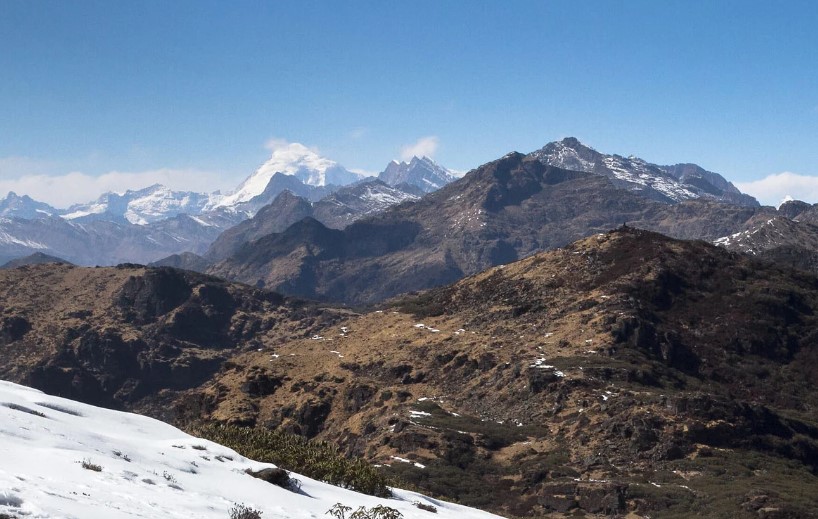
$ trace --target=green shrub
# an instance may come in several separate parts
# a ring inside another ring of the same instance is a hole
[[[251,508],[246,506],[242,504],[236,504],[230,509],[229,514],[230,519],[260,519],[262,512]]]
[[[94,464],[91,460],[86,458],[87,459],[82,460],[81,464],[82,468],[93,471],[97,472],[101,472],[102,471],[102,467],[98,464]]]
[[[377,505],[368,509],[363,506],[359,507],[356,511],[349,515],[349,519],[402,519],[403,515],[396,509],[381,505]],[[346,514],[353,509],[340,503],[337,503],[325,513],[332,516],[336,519],[347,519]]]
[[[192,433],[233,449],[244,456],[262,462],[272,463],[288,471],[295,471],[308,477],[360,492],[380,497],[390,497],[391,493],[386,476],[379,472],[367,462],[361,459],[351,459],[344,456],[335,445],[305,438],[284,432],[240,427],[228,425],[207,424],[193,428]]]

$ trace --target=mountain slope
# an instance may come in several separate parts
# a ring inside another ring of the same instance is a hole
[[[743,230],[717,239],[714,243],[727,249],[752,255],[757,258],[792,267],[818,273],[818,225],[788,218],[784,216],[774,216],[761,215],[751,219],[743,226]],[[810,214],[806,211],[801,213],[808,219]],[[785,208],[785,214],[790,212]]]
[[[710,199],[739,205],[758,206],[758,202],[752,197],[741,193],[735,186],[716,173],[710,172],[694,164],[679,164],[671,166],[660,166],[649,163],[637,157],[624,157],[617,155],[605,155],[583,144],[575,138],[570,137],[562,140],[550,143],[529,155],[547,164],[566,169],[587,172],[605,176],[611,179],[617,186],[632,190],[655,200],[671,203],[700,198]]]
[[[407,519],[425,518],[430,514],[413,503],[434,504],[437,515],[443,518],[491,518],[496,516],[457,505],[440,502],[412,492],[396,490],[392,499],[372,497],[316,481],[294,473],[289,475],[300,483],[298,491],[277,486],[247,474],[246,470],[258,471],[276,466],[250,460],[219,444],[191,436],[169,425],[146,417],[102,409],[69,400],[49,396],[28,388],[0,381],[0,452],[4,458],[0,475],[0,516],[7,517],[110,519],[141,517],[226,519],[241,505],[260,512],[264,518],[311,518],[323,516],[337,503],[353,507],[389,506]]]
[[[316,308],[208,277],[169,269],[86,269],[49,265],[0,272],[0,376],[92,401],[109,402],[182,423],[202,419],[287,431],[338,443],[346,453],[369,458],[389,473],[432,493],[513,516],[560,517],[589,516],[756,518],[762,516],[817,517],[818,423],[812,410],[818,405],[818,277],[779,267],[699,241],[679,241],[628,226],[482,272],[451,285],[399,299],[365,315]],[[284,233],[292,245],[310,243],[331,250],[344,235],[307,219]]]
[[[818,277],[773,266],[700,242],[686,242],[627,227],[480,273],[454,284],[390,303],[382,309],[335,324],[306,339],[292,341],[262,352],[248,351],[233,361],[244,369],[220,373],[208,387],[192,392],[213,406],[209,418],[283,429],[342,443],[350,454],[364,455],[424,489],[518,516],[566,517],[576,513],[640,517],[690,517],[752,518],[774,513],[781,517],[817,517],[818,424],[812,410],[818,403],[815,383],[818,372]],[[270,395],[251,395],[241,388],[256,369],[285,382]]]
[[[314,217],[328,227],[342,229],[356,220],[385,211],[390,207],[409,201],[415,201],[420,197],[402,190],[400,186],[393,187],[379,180],[369,180],[356,183],[342,188],[313,204],[313,213]]]
[[[369,180],[343,187],[316,202],[311,203],[306,199],[288,190],[281,192],[270,204],[263,207],[252,217],[223,232],[211,245],[205,256],[212,261],[222,260],[234,254],[242,245],[270,234],[282,232],[295,223],[307,217],[313,217],[329,227],[340,229],[363,217],[381,212],[394,205],[407,201],[418,200],[417,196],[389,186],[378,180]]]
[[[280,296],[188,271],[130,266],[110,268],[86,268],[51,264],[26,266],[0,272],[0,307],[4,308],[0,323],[0,378],[21,382],[51,393],[100,405],[134,408],[143,398],[155,398],[160,390],[176,391],[197,386],[218,370],[236,351],[310,333],[317,324],[334,318],[333,313],[288,300]]]
[[[579,238],[614,227],[624,222],[683,238],[715,239],[737,229],[752,216],[767,210],[701,200],[692,200],[677,204],[661,203],[616,187],[604,176],[561,169],[544,165],[538,158],[513,153],[480,167],[454,182],[414,203],[394,206],[375,216],[360,220],[346,227],[333,243],[312,244],[306,239],[292,240],[292,233],[268,235],[248,245],[242,251],[212,267],[212,274],[311,298],[326,299],[353,304],[372,303],[397,294],[444,284],[495,265],[515,260],[537,251],[561,246]]]

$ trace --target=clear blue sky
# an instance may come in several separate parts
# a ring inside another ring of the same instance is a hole
[[[0,0],[0,181],[24,174],[62,175],[75,170],[93,176],[112,171],[183,170],[218,172],[223,187],[234,185],[268,157],[264,143],[273,137],[304,143],[348,167],[379,172],[404,146],[431,135],[439,140],[434,159],[453,169],[469,169],[513,150],[526,152],[570,134],[606,153],[635,154],[656,163],[695,162],[736,182],[746,182],[784,171],[818,176],[818,2],[812,1],[454,1],[167,1],[64,1]]]

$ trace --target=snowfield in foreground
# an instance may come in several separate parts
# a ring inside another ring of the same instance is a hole
[[[89,519],[144,518],[229,518],[229,510],[239,503],[263,512],[262,519],[281,518],[329,518],[325,513],[337,502],[351,507],[384,505],[399,510],[406,519],[497,518],[493,514],[432,499],[412,492],[395,489],[393,499],[378,498],[339,488],[292,473],[302,484],[298,494],[244,474],[247,468],[255,470],[274,466],[247,459],[221,445],[191,436],[165,423],[138,415],[103,409],[48,395],[26,387],[0,380],[0,513],[21,518],[66,518]],[[416,508],[415,502],[436,506],[436,514]]]

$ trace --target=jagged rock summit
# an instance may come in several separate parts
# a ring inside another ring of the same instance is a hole
[[[438,164],[430,158],[425,156],[421,157],[414,156],[408,163],[393,161],[388,164],[384,171],[379,174],[378,178],[390,186],[397,186],[401,184],[408,184],[416,187],[425,193],[435,191],[452,182],[456,179],[448,170]]]
[[[572,137],[568,137],[562,140],[549,143],[529,155],[547,164],[566,169],[603,175],[611,179],[615,185],[637,192],[649,198],[671,203],[700,198],[715,200],[739,205],[760,206],[753,197],[742,193],[731,183],[718,174],[705,170],[696,164],[678,164],[670,166],[655,165],[635,156],[627,157],[603,154]]]
[[[15,192],[11,191],[0,201],[0,217],[9,218],[19,218],[28,219],[54,215],[59,214],[58,210],[48,204],[34,200],[27,195],[18,196]]]

